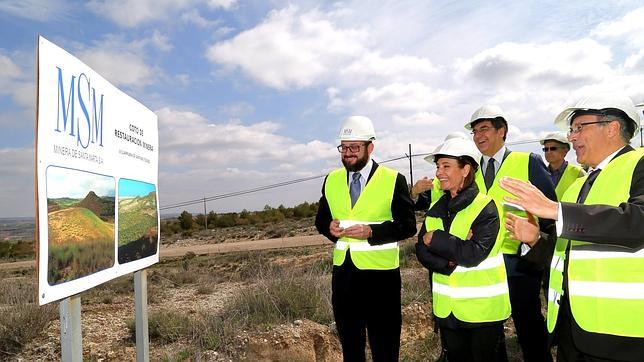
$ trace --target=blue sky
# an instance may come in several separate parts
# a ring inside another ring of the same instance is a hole
[[[128,0],[79,2],[54,0],[0,1],[0,205],[0,217],[34,215],[33,190],[36,40],[39,33],[74,55],[159,115],[160,154],[159,167],[159,197],[161,206],[325,173],[339,165],[335,137],[342,119],[355,113],[372,118],[378,135],[374,157],[377,161],[403,156],[411,143],[414,153],[429,152],[451,131],[460,131],[472,112],[484,103],[496,103],[504,109],[510,124],[509,143],[534,140],[553,130],[552,118],[580,93],[607,88],[624,91],[639,103],[644,101],[644,8],[639,1],[488,1],[466,2],[440,1],[344,1]],[[208,210],[232,211],[261,209],[265,205],[290,205],[318,199],[322,178],[298,184],[209,203]],[[414,177],[433,174],[433,167],[419,157],[414,159]],[[540,152],[538,143],[515,145],[513,149]],[[387,164],[407,174],[409,164],[404,160]],[[202,204],[187,210],[203,211]]]
[[[155,191],[155,185],[147,183],[134,180],[124,179],[123,178],[119,180],[119,198],[124,197],[128,197],[147,196],[151,192]]]

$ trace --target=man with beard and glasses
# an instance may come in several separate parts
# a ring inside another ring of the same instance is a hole
[[[402,320],[401,315],[401,284],[398,241],[411,237],[416,233],[416,223],[406,179],[396,171],[378,164],[370,158],[374,148],[375,133],[371,120],[361,116],[351,116],[344,121],[338,138],[341,144],[337,147],[344,167],[330,172],[325,179],[315,223],[317,230],[333,242],[332,303],[333,311],[345,361],[365,361],[366,332],[374,361],[398,361]]]

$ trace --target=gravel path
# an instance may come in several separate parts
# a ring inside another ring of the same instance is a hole
[[[177,247],[173,246],[166,247],[162,246],[160,250],[160,258],[170,258],[182,256],[191,251],[198,255],[215,254],[243,251],[274,249],[331,244],[323,235],[311,235],[309,236],[299,236],[280,238],[247,241],[212,244],[203,244]],[[8,270],[28,268],[36,268],[36,260],[23,261],[6,263],[0,263],[0,269]]]

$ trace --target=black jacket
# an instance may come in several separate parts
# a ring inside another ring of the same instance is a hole
[[[423,237],[427,232],[424,222],[421,228],[416,246],[417,258],[430,272],[436,272],[447,275],[451,274],[457,265],[468,267],[474,267],[486,259],[494,245],[500,226],[499,216],[494,201],[490,201],[476,218],[471,227],[472,239],[464,240],[452,235],[448,231],[457,213],[471,204],[479,192],[476,182],[472,184],[458,194],[453,199],[448,191],[428,210],[427,216],[436,217],[442,219],[445,231],[439,230],[434,231],[430,245],[426,246],[423,242]]]
[[[620,245],[635,251],[644,248],[644,158],[641,158],[634,170],[628,200],[616,207],[605,205],[586,205],[575,203],[561,203],[563,222],[562,238],[603,244]],[[576,347],[585,353],[592,355],[610,359],[640,361],[644,355],[644,338],[632,338],[586,332],[579,327],[572,317],[572,332]],[[534,261],[546,262],[552,255],[556,241],[555,233],[542,233],[541,238],[525,257]],[[631,146],[625,146],[615,157],[634,150]],[[568,308],[561,308],[560,313],[570,312]],[[567,269],[568,256],[566,257],[565,271]],[[569,303],[566,299],[561,303]]]
[[[406,239],[414,235],[417,232],[415,216],[412,207],[413,202],[410,197],[407,183],[405,178],[402,174],[398,173],[396,181],[391,205],[392,221],[387,221],[380,224],[371,224],[372,236],[367,241],[372,245],[376,245],[388,243]],[[322,195],[319,202],[318,212],[316,216],[315,225],[319,233],[325,236],[333,242],[337,242],[337,238],[330,234],[329,227],[332,217],[328,202],[324,193],[326,177],[322,186]],[[374,161],[370,174],[367,180],[367,184],[379,165]]]

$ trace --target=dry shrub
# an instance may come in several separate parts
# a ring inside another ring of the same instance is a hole
[[[35,297],[36,293],[34,284],[21,281],[9,281],[5,280],[0,285],[0,360],[10,357],[21,350],[24,345],[42,334],[52,320],[56,319],[57,315],[56,306],[51,304],[40,307],[35,303]]]
[[[254,286],[241,291],[233,301],[229,309],[241,312],[251,326],[267,325],[278,323],[291,322],[296,319],[309,319],[324,324],[328,323],[332,320],[330,280],[327,275],[315,270],[305,271],[298,269],[279,270],[268,268],[258,270],[257,282]]]

